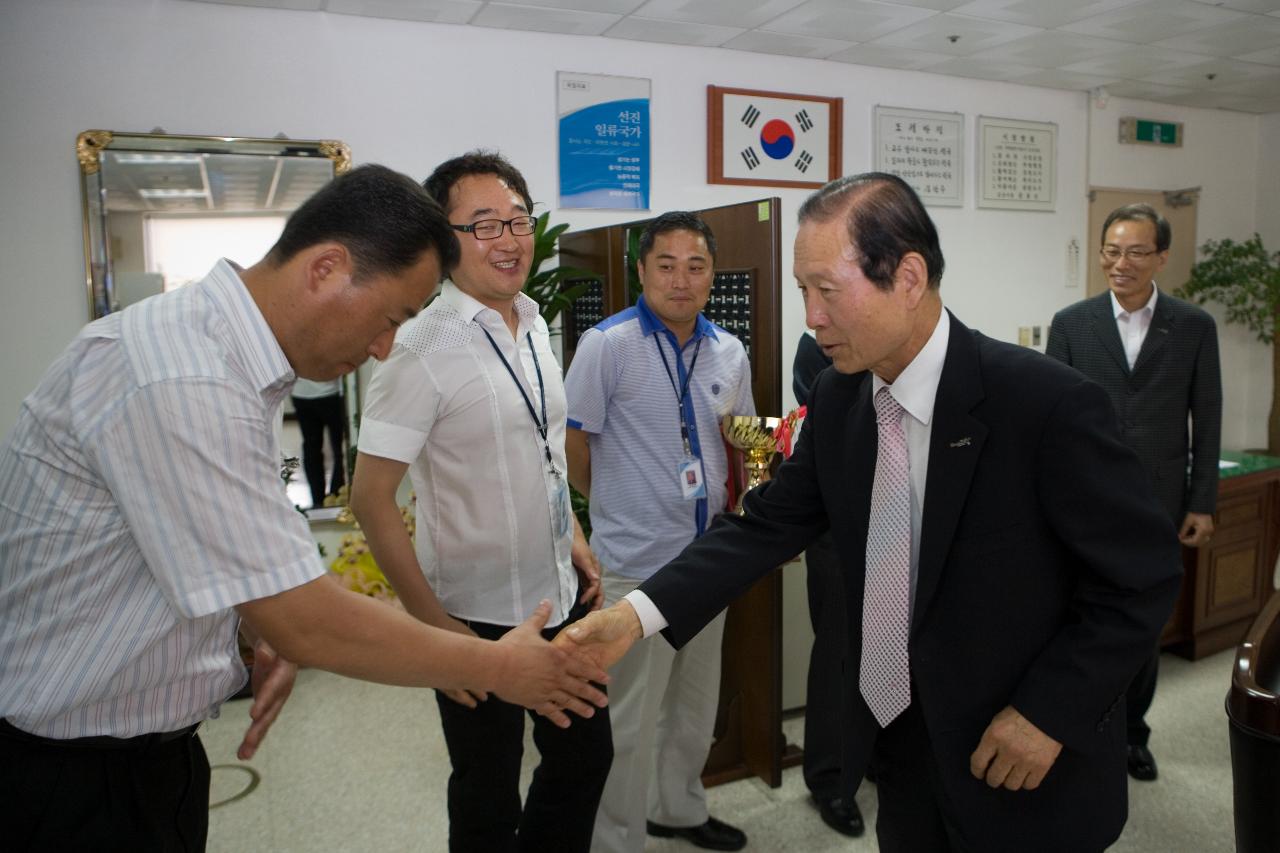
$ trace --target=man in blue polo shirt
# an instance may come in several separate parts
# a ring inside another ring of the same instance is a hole
[[[567,451],[570,482],[590,499],[591,545],[605,571],[604,584],[607,605],[620,600],[706,530],[713,515],[726,509],[728,460],[718,427],[722,415],[754,413],[748,357],[740,341],[702,316],[713,282],[715,239],[711,230],[695,213],[671,212],[652,220],[640,237],[638,267],[643,293],[638,303],[583,333],[565,380],[568,409]],[[711,744],[719,691],[723,613],[679,652],[664,643],[640,644],[614,666],[609,690],[615,757],[596,818],[592,851],[642,851],[646,835],[681,837],[707,849],[738,850],[747,844],[744,832],[709,816],[700,775]]]

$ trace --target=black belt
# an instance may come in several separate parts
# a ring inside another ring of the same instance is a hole
[[[143,734],[128,738],[120,738],[108,736],[93,736],[64,739],[48,738],[30,733],[13,726],[6,720],[0,718],[0,737],[23,742],[61,748],[82,749],[139,750],[194,736],[200,723],[175,731]]]

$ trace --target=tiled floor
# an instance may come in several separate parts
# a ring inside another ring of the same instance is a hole
[[[427,691],[363,684],[316,671],[302,672],[291,701],[251,766],[262,780],[249,796],[211,811],[209,851],[344,851],[446,851],[445,791],[449,767],[433,696]],[[1227,652],[1193,663],[1166,655],[1163,659],[1159,692],[1149,719],[1161,775],[1156,783],[1130,782],[1130,821],[1114,850],[1118,853],[1226,853],[1233,850],[1231,774],[1223,699],[1229,685],[1232,654]],[[799,768],[785,771],[782,786],[772,790],[756,779],[716,787],[709,792],[712,813],[743,828],[750,838],[749,851],[877,851],[873,831],[859,840],[844,839],[825,828],[809,804]],[[233,753],[247,723],[247,702],[235,702],[201,732],[212,764],[238,764]],[[214,770],[214,802],[238,792],[249,777],[242,769]],[[870,826],[875,816],[874,785],[864,784],[857,797]],[[695,851],[682,841],[649,839],[646,851]],[[790,741],[803,743],[803,723],[797,718],[784,725]],[[537,753],[527,740],[525,783]]]

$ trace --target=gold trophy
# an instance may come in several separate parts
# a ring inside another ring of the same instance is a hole
[[[730,444],[744,453],[746,458],[747,482],[739,496],[735,512],[742,515],[742,500],[746,492],[770,478],[769,468],[773,456],[777,451],[777,431],[783,422],[782,418],[774,417],[726,415],[721,420],[722,433]]]

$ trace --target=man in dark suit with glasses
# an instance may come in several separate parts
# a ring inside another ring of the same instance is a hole
[[[1116,411],[1123,440],[1136,452],[1184,547],[1198,547],[1211,541],[1217,493],[1222,398],[1216,326],[1212,317],[1200,308],[1158,290],[1154,278],[1166,265],[1172,236],[1169,223],[1149,204],[1130,204],[1114,210],[1104,222],[1099,258],[1110,290],[1067,307],[1055,316],[1048,335],[1047,354],[1072,366],[1106,389]],[[1126,693],[1128,732],[1128,771],[1133,778],[1150,782],[1158,776],[1156,762],[1148,747],[1150,729],[1144,719],[1154,696],[1159,652],[1155,648]]]

